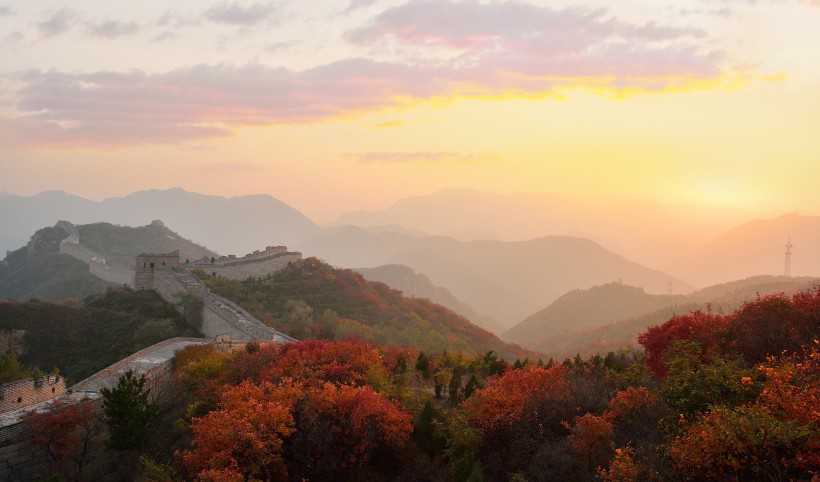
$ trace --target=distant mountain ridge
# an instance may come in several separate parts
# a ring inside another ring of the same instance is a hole
[[[433,302],[441,305],[465,317],[478,326],[497,335],[503,331],[502,327],[490,317],[480,315],[470,306],[456,298],[450,291],[445,288],[434,285],[426,275],[417,273],[407,266],[399,265],[385,265],[374,268],[359,268],[354,270],[363,275],[367,280],[382,282],[394,289],[400,290],[407,296],[429,299]]]
[[[789,294],[814,289],[820,284],[820,278],[807,277],[791,278],[779,276],[757,276],[708,287],[688,295],[650,295],[635,287],[606,285],[571,292],[557,300],[551,305],[526,319],[505,333],[502,338],[528,348],[561,358],[579,353],[584,355],[615,350],[636,345],[636,335],[651,326],[663,323],[673,315],[683,315],[695,310],[711,310],[719,312],[729,312],[759,295],[783,293]],[[605,312],[606,308],[612,309],[611,316],[607,317]]]
[[[30,197],[16,196],[0,197],[0,224],[4,228],[0,233],[0,249],[7,250],[15,249],[26,243],[31,233],[45,226],[53,226],[58,220],[68,220],[75,224],[103,222],[129,226],[143,226],[159,218],[172,227],[182,236],[208,245],[217,253],[242,255],[260,247],[273,244],[291,245],[320,233],[322,229],[297,210],[268,195],[253,195],[228,198],[198,194],[176,189],[140,191],[124,197],[106,199],[100,202],[92,201],[60,191],[45,192]]]
[[[678,276],[686,268],[677,261],[733,227],[760,214],[744,210],[711,206],[660,204],[629,200],[602,200],[584,202],[547,193],[532,192],[505,194],[463,188],[442,190],[426,195],[401,199],[389,208],[375,211],[359,211],[341,215],[334,225],[354,225],[366,228],[381,225],[397,225],[435,235],[451,236],[462,241],[490,239],[506,241],[523,241],[553,235],[577,235],[594,240],[605,248],[644,265],[654,267]]]
[[[455,296],[482,314],[489,315],[503,325],[508,326],[532,313],[570,290],[619,280],[658,293],[667,292],[671,284],[675,292],[691,291],[692,287],[681,281],[658,271],[647,268],[608,251],[590,240],[565,236],[551,236],[520,242],[482,241],[463,242],[444,236],[417,237],[392,233],[371,233],[361,228],[347,227],[303,243],[303,250],[338,266],[376,267],[387,264],[401,264],[427,276],[435,284],[446,288]]]
[[[626,285],[622,283],[610,283],[581,290],[574,290],[567,293],[542,310],[528,317],[507,331],[503,336],[506,340],[521,344],[528,344],[533,340],[557,334],[564,331],[574,331],[602,325],[612,321],[626,319],[653,311],[674,304],[685,302],[686,297],[679,295],[648,294],[641,288]]]
[[[790,213],[770,219],[756,219],[737,226],[718,237],[704,247],[688,262],[689,270],[684,275],[700,284],[712,284],[726,282],[759,274],[783,274],[785,270],[785,246],[790,236],[794,246],[790,273],[794,276],[810,276],[820,274],[820,250],[813,248],[820,245],[820,216],[808,216],[795,213]]]
[[[90,273],[88,264],[65,254],[60,254],[61,248],[60,243],[69,235],[61,226],[39,229],[24,247],[9,253],[0,265],[0,298],[24,300],[36,298],[48,301],[55,301],[70,297],[82,299],[89,295],[101,292],[109,285]],[[158,222],[154,222],[149,225],[134,228],[103,223],[76,226],[79,236],[79,244],[104,257],[106,265],[118,269],[133,270],[136,256],[143,252],[169,252],[178,250],[182,256],[192,259],[215,255],[212,251],[185,239]]]

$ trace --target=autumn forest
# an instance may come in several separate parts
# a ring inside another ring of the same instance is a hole
[[[639,335],[640,348],[565,359],[503,358],[494,352],[453,348],[437,351],[366,341],[355,333],[342,340],[326,335],[327,313],[303,329],[308,341],[282,345],[251,342],[231,351],[210,345],[189,347],[177,353],[171,387],[156,397],[155,415],[138,419],[142,429],[128,434],[126,447],[112,448],[91,468],[114,479],[138,472],[144,480],[457,481],[816,480],[820,469],[820,349],[816,337],[820,308],[820,290],[760,297],[727,314],[699,311],[671,318]],[[90,477],[93,472],[82,467],[84,441],[89,435],[88,417],[76,415],[77,407],[59,407],[29,420],[37,442],[53,451],[55,475],[70,478]],[[52,417],[52,426],[37,418]],[[391,301],[378,299],[386,310]]]

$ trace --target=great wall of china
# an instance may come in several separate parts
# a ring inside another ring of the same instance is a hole
[[[144,375],[153,396],[160,399],[168,395],[175,352],[188,346],[208,344],[227,345],[231,343],[205,338],[172,338],[139,351],[89,377],[67,389],[61,376],[48,375],[39,379],[26,379],[0,386],[0,402],[10,410],[0,413],[0,479],[7,481],[20,481],[33,480],[47,469],[51,457],[43,450],[33,445],[29,439],[23,418],[27,412],[44,412],[56,398],[66,405],[87,404],[102,417],[101,388],[114,388],[121,375],[130,370],[139,375]],[[92,452],[99,453],[104,447],[104,436],[102,432],[93,442]]]
[[[113,267],[107,264],[104,257],[80,245],[79,233],[75,226],[71,223],[66,221],[59,221],[55,227],[61,228],[68,233],[67,237],[61,241],[59,250],[60,254],[65,254],[75,258],[87,264],[91,273],[103,280],[112,284],[133,286],[133,282],[134,274],[133,270],[126,270]]]
[[[88,403],[101,412],[101,387],[112,388],[122,374],[129,370],[146,376],[153,393],[161,395],[170,382],[175,352],[187,346],[198,344],[211,344],[230,347],[236,342],[242,343],[254,340],[277,343],[292,342],[296,340],[264,324],[237,304],[210,291],[187,267],[235,279],[244,279],[251,276],[264,276],[284,268],[290,263],[301,259],[301,253],[289,253],[285,247],[269,247],[240,258],[230,256],[217,259],[205,259],[186,265],[180,264],[178,253],[154,255],[144,254],[138,256],[134,270],[122,270],[106,265],[104,257],[80,245],[79,233],[74,225],[62,220],[56,225],[67,232],[67,237],[61,242],[60,253],[71,256],[87,264],[91,273],[110,283],[128,285],[136,289],[153,289],[169,302],[177,304],[184,295],[195,296],[203,301],[201,333],[208,338],[175,338],[164,341],[135,353],[67,389],[61,376],[49,375],[41,379],[27,379],[0,386],[0,405],[6,409],[0,412],[0,480],[13,481],[32,480],[50,463],[48,454],[32,445],[26,433],[23,417],[28,411],[44,411],[57,398],[68,404]],[[102,439],[94,450],[102,450]]]
[[[213,339],[223,334],[237,340],[271,340],[285,342],[293,339],[267,326],[232,301],[210,292],[201,281],[190,273],[189,269],[200,269],[212,274],[240,280],[250,277],[262,277],[285,268],[289,263],[301,261],[301,253],[289,252],[285,246],[268,247],[263,251],[257,251],[240,258],[229,256],[199,260],[183,265],[176,253],[155,255],[142,253],[136,261],[135,270],[122,270],[106,265],[104,257],[81,245],[79,232],[71,222],[59,221],[56,226],[66,231],[67,235],[60,245],[60,253],[69,255],[87,264],[91,273],[108,282],[121,285],[125,284],[136,289],[154,289],[167,301],[177,305],[182,294],[190,294],[203,300],[203,324],[201,330],[204,335]]]

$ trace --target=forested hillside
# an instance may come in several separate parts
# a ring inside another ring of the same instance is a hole
[[[56,304],[40,301],[16,302],[0,302],[0,334],[10,343],[6,350],[16,354],[22,363],[36,366],[45,371],[56,368],[71,381],[76,382],[117,361],[143,348],[175,336],[198,336],[199,315],[190,314],[187,318],[182,316],[173,305],[169,304],[152,291],[134,291],[128,288],[114,288],[88,299],[83,306],[70,302]],[[197,301],[189,300],[193,307]]]
[[[620,352],[541,363],[516,361],[512,366],[489,353],[475,355],[435,354],[402,347],[382,347],[355,341],[310,341],[284,345],[248,345],[238,352],[219,351],[213,346],[189,347],[177,354],[174,391],[165,407],[167,416],[146,443],[153,451],[128,473],[149,472],[167,479],[236,480],[458,482],[560,481],[815,480],[820,474],[820,418],[817,405],[820,388],[820,289],[796,294],[762,297],[726,314],[694,313],[673,317],[638,337],[645,352]],[[128,459],[111,454],[114,462]],[[123,473],[124,465],[111,464]]]
[[[309,258],[265,279],[251,279],[240,281],[212,277],[203,272],[199,273],[206,285],[215,292],[238,303],[261,320],[298,339],[313,338],[332,340],[358,339],[382,345],[402,345],[432,352],[461,351],[474,354],[493,350],[507,359],[531,355],[517,346],[504,343],[494,335],[476,326],[463,317],[426,299],[409,298],[381,283],[368,281],[361,275],[351,270],[335,268],[315,258]]]
[[[5,260],[0,263],[0,299],[25,301],[32,298],[48,301],[57,301],[67,298],[76,298],[83,301],[87,296],[103,292],[108,284],[90,273],[88,265],[68,255],[60,254],[60,243],[69,234],[60,227],[48,227],[37,231],[26,246],[8,253]],[[183,238],[156,220],[150,225],[139,227],[120,226],[107,223],[99,223],[77,226],[80,237],[80,245],[91,250],[105,258],[106,265],[122,269],[134,269],[135,257],[141,253],[165,253],[178,250],[182,260],[217,255],[209,250]]]
[[[789,295],[817,287],[820,279],[807,277],[795,278],[772,276],[759,276],[705,288],[689,295],[650,295],[635,287],[610,285],[572,292],[510,330],[504,337],[509,341],[518,342],[523,346],[558,358],[580,354],[584,356],[636,345],[636,335],[650,326],[661,323],[674,315],[697,310],[727,313],[762,295],[783,293]]]
[[[120,268],[133,269],[136,256],[142,253],[167,253],[179,250],[181,261],[199,259],[205,257],[219,256],[212,251],[182,237],[167,227],[160,221],[155,221],[148,225],[137,227],[120,226],[107,223],[97,223],[77,226],[80,236],[80,244],[106,257],[106,262]]]
[[[367,280],[382,282],[395,289],[402,291],[406,296],[410,296],[429,299],[434,302],[448,308],[465,317],[478,326],[499,335],[504,330],[497,322],[488,316],[482,316],[471,307],[454,296],[448,289],[434,285],[426,275],[416,272],[407,266],[391,264],[372,268],[359,268],[355,270],[363,275]]]
[[[6,257],[0,264],[0,299],[19,300],[24,301],[33,298],[49,301],[55,301],[70,297],[82,299],[91,294],[102,292],[108,284],[90,273],[87,265],[81,261],[59,253],[60,242],[68,235],[62,228],[48,227],[37,231],[26,246],[7,253]]]

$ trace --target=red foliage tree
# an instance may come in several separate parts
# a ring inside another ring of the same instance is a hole
[[[487,433],[501,430],[523,421],[532,422],[524,424],[533,430],[544,431],[564,432],[562,422],[571,419],[574,415],[575,407],[565,378],[566,370],[562,365],[546,369],[530,365],[519,370],[511,370],[499,377],[490,380],[486,388],[476,390],[472,397],[461,404],[470,423]]]
[[[674,316],[661,325],[651,327],[644,333],[639,334],[638,341],[645,349],[647,353],[647,366],[659,378],[665,377],[667,369],[662,361],[665,351],[671,346],[674,341],[683,340],[694,341],[700,344],[704,354],[717,350],[719,333],[727,326],[728,322],[726,316],[696,311],[686,315]]]
[[[102,419],[99,404],[86,400],[70,404],[58,398],[50,404],[44,412],[29,411],[23,417],[23,424],[27,429],[31,443],[45,451],[51,459],[53,471],[69,480],[82,480],[83,469],[101,443],[100,437],[105,431],[105,424]]]
[[[813,291],[801,292],[790,298],[783,294],[763,296],[759,296],[754,300],[746,303],[732,314],[727,330],[727,342],[726,350],[741,355],[750,366],[765,361],[767,357],[780,355],[784,351],[794,351],[807,344],[820,335],[820,288]]]
[[[645,387],[629,387],[624,390],[619,391],[609,402],[609,406],[604,415],[610,422],[615,423],[634,416],[639,413],[656,400],[656,397]]]
[[[190,472],[202,480],[231,480],[240,476],[247,479],[280,480],[287,477],[287,468],[283,455],[283,440],[294,432],[293,407],[302,394],[302,386],[285,380],[277,386],[264,381],[260,386],[247,381],[235,387],[228,388],[222,393],[219,408],[203,417],[194,419],[192,427],[194,435],[192,443],[193,449],[183,454],[183,459]]]
[[[411,415],[370,388],[326,383],[321,386],[310,388],[296,408],[296,431],[291,440],[291,452],[297,466],[304,470],[304,475],[312,480],[338,480],[341,474],[353,476],[370,461],[370,457],[377,449],[384,450],[400,447],[408,440],[412,432]]]
[[[599,416],[588,413],[580,417],[576,418],[575,423],[568,438],[574,452],[580,457],[585,460],[590,471],[607,460],[609,452],[614,429],[612,422],[606,416]]]
[[[323,382],[360,385],[366,384],[374,371],[385,373],[385,368],[380,354],[374,345],[364,343],[352,342],[307,341],[299,343],[287,344],[280,347],[273,346],[260,349],[259,353],[275,350],[273,361],[262,368],[258,379],[275,381],[284,378],[290,378],[317,385]]]

